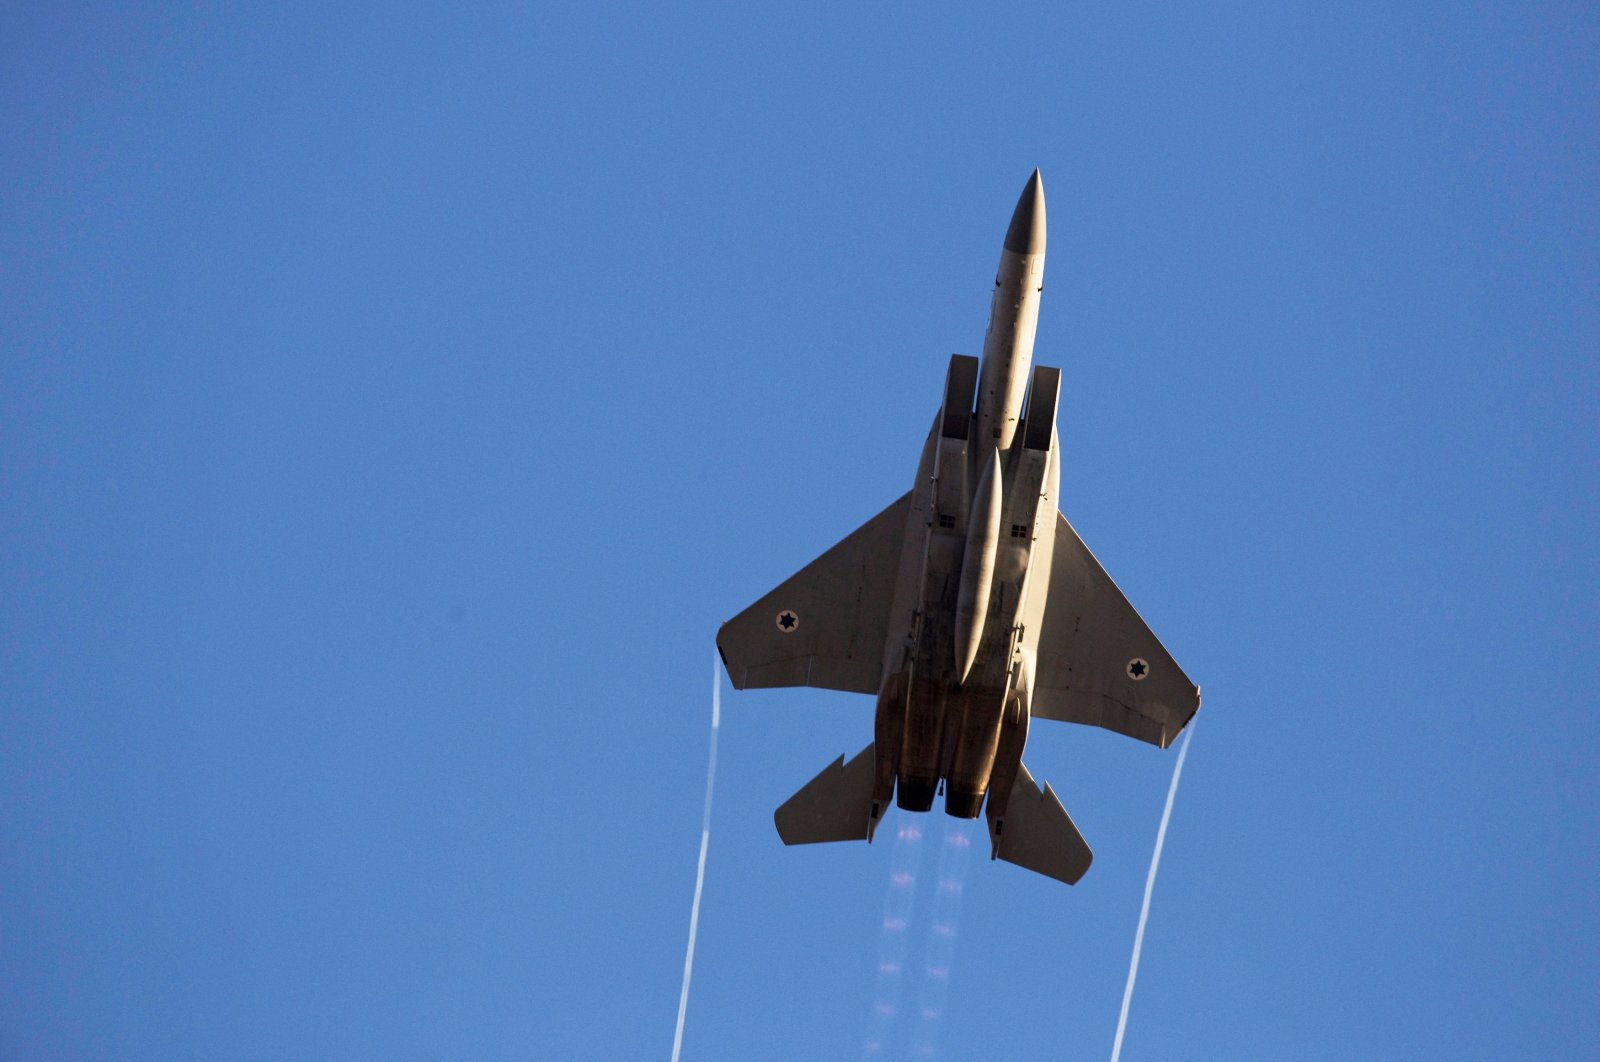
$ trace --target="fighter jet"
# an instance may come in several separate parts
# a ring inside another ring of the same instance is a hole
[[[1045,262],[1046,210],[1040,173],[1034,170],[1015,208],[1004,239],[981,359],[951,355],[941,403],[924,445],[912,489],[720,628],[716,644],[736,689],[806,686],[876,695],[874,741],[847,762],[842,755],[775,811],[777,830],[786,845],[871,839],[892,799],[904,811],[927,812],[941,791],[946,813],[959,819],[986,815],[992,856],[1073,885],[1087,872],[1093,854],[1048,782],[1042,790],[1021,760],[1031,720],[1044,719],[1099,726],[1166,749],[1200,708],[1199,691],[1125,598],[1058,509],[1060,454],[1056,422],[1060,369],[1031,365]]]

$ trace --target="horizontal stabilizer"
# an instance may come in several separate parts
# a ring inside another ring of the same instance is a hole
[[[1041,792],[1025,765],[1020,765],[1002,820],[990,816],[989,823],[993,857],[1072,885],[1082,878],[1092,862],[1092,852],[1049,784]]]
[[[786,845],[858,840],[870,840],[875,769],[874,745],[869,745],[847,763],[842,755],[809,782],[776,810],[774,818],[779,835]]]

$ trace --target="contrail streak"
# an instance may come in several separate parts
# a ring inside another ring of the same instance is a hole
[[[675,1062],[679,1060],[692,972],[700,906],[703,890],[709,835],[717,754],[717,743],[720,724],[720,659],[713,655],[713,670],[712,720],[701,837],[687,948],[671,1060]]]
[[[1110,1062],[1118,1062],[1123,1041],[1130,1004],[1136,978],[1153,889],[1176,791],[1193,730],[1191,726],[1178,755],[1160,822],[1152,859],[1149,869],[1131,957],[1130,968],[1123,998]]]

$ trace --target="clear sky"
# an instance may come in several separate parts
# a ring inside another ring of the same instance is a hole
[[[1592,751],[1600,637],[1600,20],[1591,4],[1258,4],[792,5],[8,5],[0,20],[0,1058],[665,1059],[671,1047],[700,831],[715,627],[908,488],[950,352],[977,353],[1007,216],[1031,169],[1044,173],[1051,231],[1037,360],[1062,367],[1063,509],[1205,694],[1165,847],[1123,1059],[1587,1058],[1600,1042],[1600,775]],[[818,691],[724,692],[717,792],[684,1059],[853,1059],[881,1032],[887,1057],[1095,1059],[1109,1056],[1145,874],[1175,754],[1084,727],[1036,725],[1026,759],[1058,789],[1098,856],[1073,889],[970,852],[953,942],[934,933],[944,816],[924,816],[897,1022],[874,1025],[895,843],[785,850],[770,812],[825,764],[871,740],[871,699]],[[936,1024],[920,1019],[928,965],[944,954],[950,978]]]

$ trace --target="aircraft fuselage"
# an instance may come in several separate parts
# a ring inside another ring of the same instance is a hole
[[[942,407],[925,443],[912,492],[876,714],[875,821],[886,807],[891,786],[902,809],[926,812],[942,782],[949,815],[976,818],[989,791],[1008,793],[1025,743],[1031,682],[1029,628],[1026,604],[1030,572],[1048,565],[1058,501],[1059,459],[1054,431],[1055,377],[1051,369],[1028,436],[1025,408],[1043,277],[1045,217],[1041,182],[1034,174],[1014,211],[997,273],[981,363],[958,355],[951,359]]]
[[[722,626],[717,645],[736,689],[806,686],[876,695],[874,741],[847,762],[842,755],[776,809],[775,824],[786,845],[870,839],[892,801],[906,811],[929,811],[942,788],[946,813],[961,818],[987,817],[992,856],[1070,884],[1087,872],[1093,854],[1049,783],[1039,786],[1021,760],[1033,717],[1097,726],[1166,748],[1199,709],[1199,693],[1058,510],[1060,456],[1055,424],[1061,372],[1031,363],[1045,265],[1045,206],[1037,170],[1018,201],[1004,241],[981,358],[951,355],[939,410],[923,447],[913,488]]]

